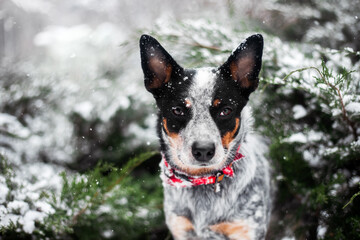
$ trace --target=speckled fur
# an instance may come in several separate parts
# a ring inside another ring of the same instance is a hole
[[[194,232],[190,232],[181,239],[227,239],[222,235],[211,231],[209,227],[222,221],[231,222],[240,221],[249,226],[248,239],[264,239],[270,216],[271,202],[270,194],[269,169],[268,163],[263,155],[266,150],[266,146],[261,142],[260,138],[251,133],[251,118],[249,109],[245,107],[242,112],[242,116],[241,129],[237,137],[236,141],[241,142],[241,147],[240,152],[246,157],[240,161],[235,162],[233,166],[235,175],[233,178],[225,178],[221,183],[222,190],[215,194],[213,185],[203,185],[190,188],[176,188],[164,183],[164,208],[167,221],[174,214],[187,217],[194,224]]]
[[[263,154],[267,150],[260,137],[252,133],[252,121],[251,112],[246,105],[249,96],[256,88],[258,84],[258,77],[261,67],[263,40],[261,35],[254,35],[250,37],[235,50],[224,64],[218,68],[204,68],[189,70],[181,68],[154,38],[143,34],[140,40],[141,57],[146,89],[154,95],[159,110],[158,133],[160,138],[161,150],[170,166],[183,174],[199,177],[206,176],[216,173],[232,162],[239,146],[240,152],[244,157],[233,163],[234,177],[225,177],[220,183],[222,191],[214,192],[214,185],[203,185],[187,187],[175,187],[163,182],[164,190],[164,206],[166,222],[175,239],[264,239],[270,217],[271,207],[269,165]],[[198,161],[192,154],[192,147],[194,143],[199,141],[209,141],[213,143],[215,148],[215,155],[206,163]],[[223,109],[231,107],[233,111],[226,117],[222,117]],[[183,110],[183,115],[172,113],[175,106]],[[165,166],[163,160],[160,165],[163,171]],[[193,175],[199,173],[203,175]],[[231,133],[230,137],[226,136]]]

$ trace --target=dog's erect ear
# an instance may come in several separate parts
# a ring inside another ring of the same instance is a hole
[[[228,59],[219,69],[221,74],[228,76],[232,79],[238,83],[243,92],[249,94],[255,90],[258,86],[259,80],[258,76],[261,69],[261,64],[263,48],[263,38],[261,34],[257,34],[251,36],[238,46],[238,47],[231,55]]]
[[[179,70],[183,70],[173,59],[160,44],[157,40],[152,37],[148,35],[142,35],[140,39],[140,48],[142,69],[143,69],[145,80],[145,85],[147,90],[154,94],[158,90],[171,80],[171,75],[175,72],[179,73]]]

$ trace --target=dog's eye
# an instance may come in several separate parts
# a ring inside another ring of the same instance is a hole
[[[174,115],[179,116],[184,116],[185,114],[184,109],[182,107],[178,106],[174,107],[172,107],[172,111]]]
[[[231,114],[232,113],[232,109],[230,107],[227,107],[223,108],[219,115],[223,117],[223,116],[227,116]]]

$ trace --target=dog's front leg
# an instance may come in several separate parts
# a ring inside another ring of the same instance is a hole
[[[195,230],[191,220],[184,216],[178,216],[175,214],[170,214],[167,219],[167,224],[173,236],[176,240],[181,240],[196,239],[196,235],[194,230]]]
[[[242,221],[236,221],[232,222],[223,222],[213,225],[209,226],[209,229],[214,232],[223,235],[226,239],[235,240],[248,240],[253,239],[251,234],[251,230],[249,225],[248,225]]]

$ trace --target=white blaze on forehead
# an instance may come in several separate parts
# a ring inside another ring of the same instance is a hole
[[[220,133],[217,129],[217,127],[210,113],[210,107],[212,103],[212,99],[214,94],[214,90],[216,79],[216,74],[214,73],[212,68],[202,68],[196,70],[192,83],[188,91],[186,99],[188,99],[191,103],[191,107],[192,117],[184,129],[179,133],[183,138],[185,150],[183,151],[190,151],[193,143],[197,141],[210,141],[214,143],[216,148],[215,155],[213,159],[223,159],[222,153],[223,152],[219,150],[221,146],[221,140]],[[192,152],[189,152],[190,157]]]
[[[199,69],[198,69],[194,77],[194,83],[197,87],[201,88],[206,87],[209,83],[213,83],[214,81],[215,74],[212,72],[212,68],[201,68]]]
[[[210,101],[209,104],[211,104],[211,100],[215,84],[215,75],[212,70],[214,69],[210,68],[201,68],[196,71],[196,73],[194,76],[193,82],[189,90],[189,96],[193,101],[200,102],[204,103]]]

